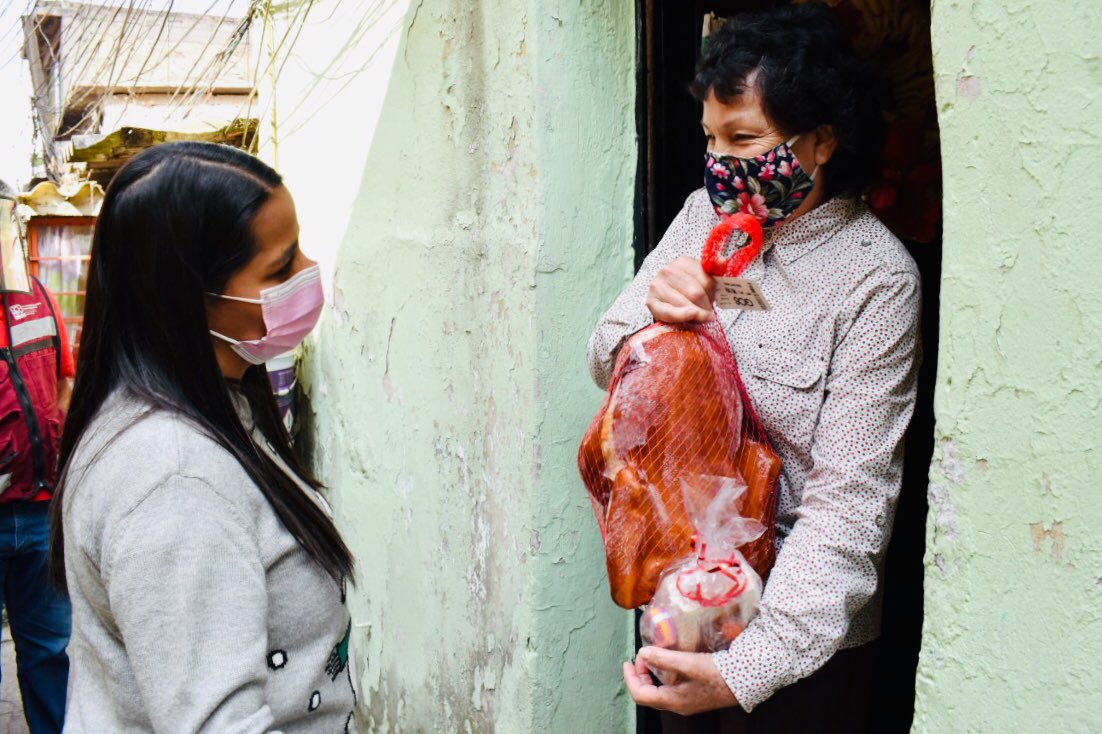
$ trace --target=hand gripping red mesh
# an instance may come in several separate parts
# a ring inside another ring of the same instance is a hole
[[[619,352],[608,394],[586,432],[579,450],[579,468],[595,511],[604,542],[609,580],[614,601],[625,609],[649,603],[664,569],[693,551],[694,528],[687,515],[682,479],[701,493],[716,485],[699,477],[736,477],[748,486],[736,508],[741,516],[759,520],[767,529],[764,535],[739,549],[763,579],[773,565],[776,482],[781,466],[752,407],[721,324],[715,317],[707,322],[678,325],[657,323],[629,337]],[[761,252],[761,225],[750,215],[738,214],[724,219],[706,239],[701,265],[712,275],[735,277]],[[727,257],[720,256],[735,229],[742,231],[750,243]]]

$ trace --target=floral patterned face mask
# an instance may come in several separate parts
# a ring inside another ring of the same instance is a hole
[[[816,170],[809,174],[802,168],[791,146],[798,139],[798,135],[762,154],[746,158],[707,152],[705,160],[705,184],[715,211],[721,216],[742,212],[752,215],[759,220],[764,228],[772,227],[785,219],[800,206],[812,186]]]

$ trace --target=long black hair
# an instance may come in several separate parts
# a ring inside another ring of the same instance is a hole
[[[170,411],[191,422],[232,454],[263,493],[284,526],[322,567],[337,580],[351,575],[352,556],[330,518],[251,439],[236,410],[228,381],[221,373],[207,325],[207,293],[221,293],[230,277],[250,261],[257,250],[251,227],[256,213],[283,180],[273,169],[242,151],[219,145],[186,142],[165,144],[142,151],[121,169],[108,187],[95,229],[77,374],[71,403],[60,446],[61,479],[54,498],[51,519],[51,576],[60,587],[65,588],[62,513],[64,494],[81,489],[68,481],[70,462],[83,435],[110,395],[120,389],[156,410]],[[258,428],[294,472],[313,487],[319,486],[293,450],[279,416],[264,366],[251,366],[238,385],[250,405]]]

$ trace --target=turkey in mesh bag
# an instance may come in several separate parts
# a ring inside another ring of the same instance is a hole
[[[757,538],[739,544],[737,549],[757,575],[764,577],[773,564],[776,485],[781,466],[753,409],[718,317],[705,322],[673,325],[657,323],[629,337],[619,351],[607,396],[587,430],[579,450],[578,465],[602,533],[612,598],[618,605],[631,609],[650,603],[665,572],[694,553],[694,538],[700,534],[686,506],[708,507],[723,484],[699,479],[718,476],[745,488],[732,503],[739,516],[759,522],[764,529]],[[750,215],[737,214],[724,219],[707,238],[701,258],[704,270],[714,276],[737,277],[761,250],[761,225]],[[741,232],[746,244],[725,258],[722,252],[735,232]]]

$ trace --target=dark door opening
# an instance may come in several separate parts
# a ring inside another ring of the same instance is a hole
[[[918,406],[906,437],[903,485],[886,565],[880,665],[873,732],[909,732],[913,718],[916,670],[921,637],[923,605],[923,573],[928,474],[934,443],[933,400],[938,350],[938,323],[941,258],[939,153],[930,46],[929,0],[900,0],[880,9],[865,0],[832,0],[845,26],[858,34],[867,26],[893,29],[894,35],[878,38],[860,35],[859,49],[885,69],[893,106],[883,180],[869,195],[884,220],[905,243],[921,270],[924,294],[922,331],[924,359],[919,377]],[[677,3],[637,0],[638,107],[639,161],[637,181],[636,268],[657,243],[682,206],[687,196],[702,185],[701,160],[706,144],[699,123],[700,108],[686,91],[700,52],[705,15],[710,13],[723,17],[776,4],[777,0],[683,0]],[[661,734],[660,720],[655,711],[639,708],[637,722],[639,734]],[[895,15],[892,23],[874,23],[870,14]]]

